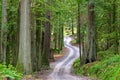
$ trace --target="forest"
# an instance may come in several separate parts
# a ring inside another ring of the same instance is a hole
[[[0,40],[0,80],[120,80],[120,0],[0,0]]]

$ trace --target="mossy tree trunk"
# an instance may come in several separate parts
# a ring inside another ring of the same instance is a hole
[[[95,32],[94,19],[94,0],[90,0],[88,3],[88,22],[87,33],[87,37],[86,48],[86,52],[83,54],[81,62],[81,65],[88,63],[93,62],[96,60],[96,55],[97,57],[96,53],[96,49],[95,38]]]

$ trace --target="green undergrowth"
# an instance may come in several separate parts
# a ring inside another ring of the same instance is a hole
[[[106,53],[106,54],[103,52],[98,53],[100,58],[101,58],[97,61],[92,63],[89,63],[81,67],[80,67],[80,59],[77,59],[74,63],[73,65],[73,71],[75,74],[77,74],[77,75],[85,75],[85,76],[91,76],[97,79],[97,80],[120,80],[120,55],[113,55],[112,53],[109,53],[109,55],[107,55],[108,53]],[[105,54],[104,56],[102,54]],[[106,57],[105,55],[107,55]]]
[[[15,80],[21,80],[21,79],[23,76],[23,74],[17,71],[16,68],[15,68],[11,65],[10,65],[7,67],[6,65],[0,64],[0,80],[5,80],[3,79],[7,78]]]
[[[109,49],[105,51],[99,51],[97,54],[97,60],[101,61],[105,59],[108,59],[114,56],[115,52],[114,50],[110,49]]]
[[[76,44],[77,42],[76,38],[75,40],[74,38],[71,42],[72,44]]]
[[[56,49],[51,48],[53,49],[50,50],[57,54],[60,53],[61,49],[56,48]]]
[[[71,42],[71,44],[78,44],[76,35],[74,35],[74,37]]]

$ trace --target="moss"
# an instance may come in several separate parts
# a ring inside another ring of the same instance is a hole
[[[45,68],[49,67],[49,62],[45,54],[42,54],[42,55],[41,59],[42,57],[41,61],[42,67],[47,67]]]
[[[18,71],[22,73],[24,72],[24,67],[20,60],[18,60],[16,68],[17,70]]]

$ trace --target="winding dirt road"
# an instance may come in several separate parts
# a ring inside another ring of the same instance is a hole
[[[71,37],[65,37],[64,40],[64,44],[66,48],[68,48],[69,51],[68,52],[65,56],[56,62],[51,63],[51,68],[53,68],[53,72],[48,76],[47,80],[89,80],[87,79],[75,76],[72,75],[71,72],[72,65],[75,60],[75,59],[79,58],[79,49],[76,47],[71,45],[70,42],[72,39]]]

